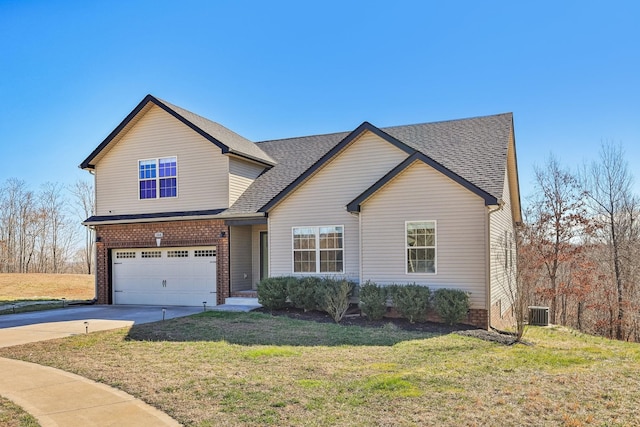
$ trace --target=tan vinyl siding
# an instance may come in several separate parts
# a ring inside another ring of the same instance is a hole
[[[473,308],[486,308],[486,269],[485,246],[486,238],[485,207],[482,199],[424,163],[417,161],[376,193],[361,206],[362,236],[362,281],[371,280],[380,284],[402,284],[415,283],[428,286],[433,290],[442,287],[460,289],[471,292],[470,298]],[[406,274],[406,250],[405,221],[436,221],[436,274],[418,273]]]
[[[504,189],[502,198],[504,203],[501,209],[490,214],[490,266],[491,302],[492,306],[500,300],[500,307],[502,307],[503,312],[510,308],[511,304],[506,291],[512,285],[515,278],[515,263],[516,249],[513,241],[515,233],[512,212],[511,199],[508,172],[505,172]],[[505,239],[508,248],[510,240],[512,246],[513,268],[505,270]]]
[[[213,209],[229,207],[228,164],[228,157],[222,155],[221,150],[157,106],[153,106],[120,140],[96,165],[96,187],[97,215],[133,214]],[[178,196],[174,198],[149,199],[139,200],[138,160],[177,156],[177,168]]]
[[[272,210],[269,214],[270,258],[271,276],[289,275],[293,274],[292,259],[292,227],[303,226],[320,226],[325,225],[344,226],[344,276],[354,280],[359,280],[359,235],[358,216],[346,212],[346,205],[380,178],[407,157],[406,153],[371,133],[367,132],[351,144]]]
[[[229,226],[230,240],[230,270],[231,290],[234,291],[252,289],[252,246],[251,237],[252,233],[251,226]]]
[[[257,164],[232,157],[229,157],[229,206],[231,206],[254,181],[263,171],[265,167]]]
[[[257,284],[260,280],[260,232],[267,232],[267,224],[264,225],[256,225],[252,226],[252,259],[253,257],[252,266],[252,275],[253,279],[252,284],[255,289]]]

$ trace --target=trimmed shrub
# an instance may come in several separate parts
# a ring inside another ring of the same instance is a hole
[[[304,277],[289,281],[287,288],[289,300],[294,307],[302,309],[305,311],[315,310],[320,308],[318,297],[319,290],[322,285],[322,279],[317,277]]]
[[[359,306],[362,312],[371,320],[378,320],[382,319],[387,309],[387,288],[380,286],[373,282],[367,281],[364,285],[360,286],[359,293]]]
[[[324,278],[322,282],[319,295],[321,303],[321,308],[328,313],[337,324],[341,321],[349,307],[349,300],[355,287],[354,283],[345,279],[334,279]]]
[[[274,310],[286,307],[287,303],[287,294],[288,282],[292,279],[296,279],[289,277],[269,277],[271,278],[266,278],[260,281],[257,286],[258,298],[259,303],[269,310]]]
[[[439,289],[434,292],[434,298],[433,296],[435,310],[438,314],[447,324],[452,325],[461,321],[466,317],[470,306],[468,293],[461,290],[451,289]]]
[[[407,319],[412,323],[425,320],[429,310],[431,293],[428,287],[414,284],[408,285],[394,285],[389,289],[394,306],[401,316]]]

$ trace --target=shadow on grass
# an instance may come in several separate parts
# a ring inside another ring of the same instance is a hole
[[[129,332],[126,339],[140,341],[171,341],[175,342],[218,341],[241,345],[314,346],[391,346],[400,342],[438,337],[448,332],[409,331],[398,328],[391,322],[386,323],[381,327],[367,327],[291,319],[285,316],[274,316],[264,313],[236,313],[211,311],[191,316],[153,323],[134,325]]]

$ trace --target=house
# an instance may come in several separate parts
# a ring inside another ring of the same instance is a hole
[[[83,223],[96,229],[96,282],[98,303],[108,304],[213,305],[223,303],[232,293],[253,289],[264,276],[317,275],[348,278],[360,283],[370,280],[380,284],[411,283],[468,290],[472,307],[467,321],[482,327],[499,323],[511,308],[504,287],[513,277],[513,232],[521,216],[512,113],[441,122],[381,128],[366,122],[349,132],[258,142],[252,142],[214,122],[152,96],[148,95],[79,166],[95,176],[96,214]]]

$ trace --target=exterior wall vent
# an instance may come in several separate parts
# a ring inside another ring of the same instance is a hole
[[[529,306],[528,321],[528,325],[543,326],[549,326],[549,307],[533,306]]]

